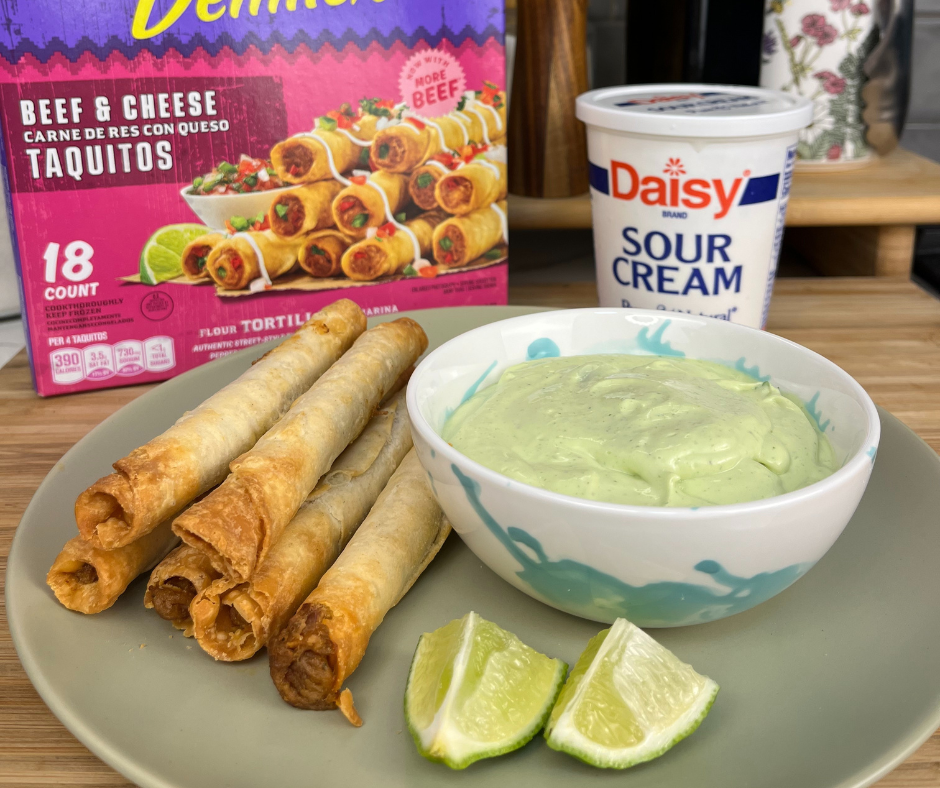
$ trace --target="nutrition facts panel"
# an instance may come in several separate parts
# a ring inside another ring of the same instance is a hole
[[[145,340],[126,340],[112,344],[95,344],[80,348],[70,347],[57,349],[49,353],[49,361],[54,382],[61,385],[73,384],[85,380],[102,380],[115,376],[132,377],[145,372],[163,372],[176,366],[173,338],[166,336],[156,336]]]

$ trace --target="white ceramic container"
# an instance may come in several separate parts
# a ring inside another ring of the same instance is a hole
[[[198,218],[212,230],[226,231],[225,222],[236,215],[247,219],[267,212],[277,197],[285,191],[294,187],[290,186],[262,191],[239,194],[211,195],[198,195],[190,193],[191,184],[180,190],[181,196]]]
[[[870,477],[881,432],[876,408],[861,386],[843,370],[812,351],[777,336],[724,321],[655,311],[600,308],[539,313],[505,320],[467,332],[433,351],[420,365],[410,381],[407,398],[417,452],[439,502],[457,532],[476,555],[505,580],[543,602],[576,615],[608,623],[621,615],[644,627],[678,626],[715,620],[751,608],[782,591],[809,570],[835,542],[856,509]],[[806,488],[768,499],[733,505],[693,508],[641,507],[595,502],[554,493],[511,480],[463,456],[439,436],[446,419],[469,395],[495,382],[506,367],[533,358],[617,352],[679,356],[718,361],[762,378],[801,398],[831,442],[843,465],[833,475]]]
[[[857,167],[868,162],[873,155],[865,137],[866,127],[862,117],[863,103],[861,93],[867,78],[864,72],[865,61],[879,41],[871,5],[862,0],[766,0],[760,80],[762,86],[809,98],[814,104],[813,122],[801,132],[797,149],[798,165],[820,169]]]

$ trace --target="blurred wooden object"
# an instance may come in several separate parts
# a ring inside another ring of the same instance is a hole
[[[900,148],[864,167],[852,170],[821,172],[797,170],[794,174],[786,219],[787,228],[802,228],[786,234],[785,243],[791,245],[821,272],[828,275],[908,276],[913,258],[915,226],[940,223],[940,164]],[[510,229],[591,228],[590,195],[561,200],[540,200],[512,195],[509,199]]]
[[[510,110],[508,137],[510,150],[509,165],[509,189],[511,193],[530,197],[553,198],[568,197],[586,192],[588,188],[587,154],[584,125],[575,118],[575,97],[587,89],[586,37],[588,0],[518,0],[517,17],[517,43]]]

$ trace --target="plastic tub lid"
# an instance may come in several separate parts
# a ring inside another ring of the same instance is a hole
[[[596,89],[577,96],[576,116],[588,125],[610,130],[678,137],[748,137],[795,132],[807,126],[813,118],[813,103],[806,98],[773,90],[754,87],[695,84],[655,84],[624,86]]]

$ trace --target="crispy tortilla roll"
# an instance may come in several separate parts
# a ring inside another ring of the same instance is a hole
[[[271,151],[271,160],[273,168],[284,183],[295,184],[309,183],[333,178],[335,174],[347,171],[360,164],[363,150],[369,149],[357,144],[344,132],[318,129],[308,134],[295,136],[276,144]],[[371,123],[360,132],[350,134],[366,141],[369,134],[375,134],[375,123]],[[335,168],[335,172],[331,169],[328,155],[324,149],[324,144],[329,148]]]
[[[113,550],[97,549],[78,535],[68,541],[56,558],[47,575],[47,583],[61,603],[71,610],[87,614],[93,614],[109,609],[137,576],[154,566],[178,542],[170,529],[170,522],[166,521],[131,543]]]
[[[437,203],[450,214],[465,215],[473,211],[506,199],[507,191],[507,166],[500,161],[476,160],[450,173],[446,174],[437,183],[435,193]]]
[[[437,201],[435,190],[438,181],[449,171],[446,166],[436,161],[429,161],[413,171],[410,177],[408,186],[409,194],[414,203],[427,212],[439,207]]]
[[[365,517],[412,444],[404,392],[400,392],[371,420],[361,435],[340,456],[301,507],[247,584],[226,579],[218,580],[197,596],[192,607],[196,638],[203,649],[218,660],[231,661],[247,659],[265,645],[271,635],[278,632],[332,564]]]
[[[229,290],[245,289],[253,281],[262,277],[262,263],[269,278],[274,279],[291,270],[297,262],[299,243],[278,237],[271,230],[259,231],[251,231],[237,234],[219,244],[210,254],[206,266],[214,282],[224,289]]]
[[[464,216],[455,216],[439,224],[435,229],[433,239],[433,256],[440,265],[450,268],[466,265],[505,240],[503,220],[506,209],[506,202],[502,202],[490,206],[478,209]],[[503,213],[495,210],[494,205]]]
[[[345,298],[314,314],[297,332],[253,364],[244,374],[181,418],[171,428],[112,465],[116,472],[104,477],[80,494],[75,504],[75,517],[82,537],[96,547],[109,550],[126,545],[144,535],[225,478],[231,461],[250,448],[290,407],[294,400],[310,387],[365,331],[367,321],[360,307]]]
[[[209,255],[213,249],[225,240],[226,236],[221,233],[210,233],[198,237],[192,241],[184,248],[181,259],[183,273],[187,279],[196,280],[209,278],[209,272],[206,266]]]
[[[286,415],[259,440],[252,449],[231,463],[231,475],[214,491],[175,520],[173,529],[185,542],[209,554],[216,568],[237,581],[248,581],[319,480],[345,448],[359,435],[373,415],[374,409],[396,385],[396,379],[409,368],[427,347],[427,338],[420,326],[410,318],[400,318],[367,331],[291,408]]]
[[[488,144],[506,137],[506,106],[504,93],[497,92],[485,100],[473,99],[466,101],[463,110],[431,119],[407,117],[399,124],[387,127],[377,132],[372,142],[371,161],[374,167],[391,172],[404,173],[413,171],[437,153],[459,148],[471,141]]]
[[[364,522],[341,555],[276,638],[268,645],[272,679],[283,699],[296,707],[308,709],[328,709],[337,705],[343,684],[360,663],[372,634],[392,607],[398,603],[437,553],[451,529],[428,486],[425,474],[413,449],[404,459]]]
[[[312,233],[305,237],[299,253],[299,263],[302,269],[312,276],[319,278],[334,276],[342,273],[341,264],[341,258],[352,242],[347,236],[336,230],[323,230]]]
[[[405,118],[400,124],[387,127],[377,133],[372,145],[371,160],[372,164],[381,170],[393,173],[408,173],[426,162],[431,156],[442,151],[458,148],[466,143],[468,138],[473,139],[467,127],[474,121],[471,117],[467,122],[462,122],[451,114],[435,118],[427,121],[416,118]],[[442,134],[444,139],[444,146],[440,145]]]
[[[177,547],[158,564],[151,574],[143,602],[146,608],[155,610],[160,617],[170,622],[188,637],[193,636],[193,622],[190,613],[190,606],[194,598],[214,581],[218,580],[221,576],[212,566],[208,558],[204,553],[184,544]]]
[[[338,229],[352,238],[365,238],[369,227],[379,227],[390,220],[380,190],[386,197],[392,214],[399,212],[408,201],[407,176],[378,171],[368,177],[357,179],[362,182],[354,182],[339,192],[332,204],[333,218]]]
[[[282,193],[271,205],[268,212],[269,225],[276,236],[290,240],[302,234],[333,226],[334,222],[331,209],[332,201],[342,189],[342,184],[334,180],[326,180],[298,187]]]
[[[414,242],[409,234],[391,225],[383,228],[375,236],[350,246],[342,257],[342,270],[350,279],[360,281],[370,281],[380,277],[399,273],[415,260]],[[430,253],[434,229],[447,217],[440,210],[423,214],[405,223],[417,240],[422,256]]]

